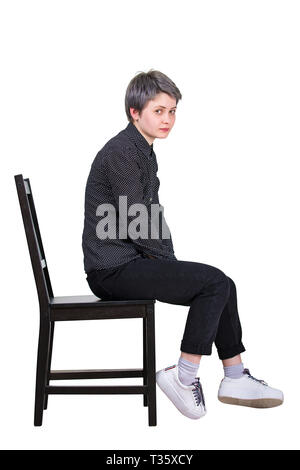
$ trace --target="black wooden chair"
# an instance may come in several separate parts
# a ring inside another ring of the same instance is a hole
[[[156,389],[155,366],[155,335],[154,300],[104,301],[93,295],[54,297],[42,242],[29,179],[20,175],[15,175],[15,179],[27,240],[38,295],[40,311],[40,322],[37,361],[35,399],[34,426],[42,426],[43,410],[47,408],[48,394],[143,394],[143,404],[148,407],[148,426],[156,426]],[[55,321],[139,318],[143,318],[143,369],[137,369],[61,370],[51,370],[51,360]],[[143,377],[143,385],[74,386],[62,386],[50,385],[51,380],[79,379],[128,378],[131,377]]]

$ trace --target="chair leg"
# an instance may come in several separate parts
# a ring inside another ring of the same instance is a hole
[[[45,397],[45,388],[47,376],[47,370],[49,353],[50,339],[50,321],[41,318],[40,324],[39,337],[38,347],[37,362],[36,379],[35,402],[34,425],[37,426],[41,426],[42,424],[44,403]]]
[[[53,345],[54,331],[54,327],[55,323],[56,322],[52,321],[50,323],[50,338],[49,353],[47,371],[47,379],[46,384],[49,385],[50,377],[51,365],[52,355]],[[44,409],[47,409],[48,401],[48,393],[45,394],[44,405]]]
[[[157,422],[156,403],[156,378],[155,349],[155,326],[154,309],[154,305],[147,305],[146,322],[146,352],[147,370],[148,400],[148,420],[149,426],[156,426]]]
[[[147,386],[147,374],[148,376],[147,367],[147,343],[146,324],[146,319],[147,318],[143,317],[143,385],[146,386]],[[143,402],[144,406],[148,406],[148,398],[147,394],[144,394],[143,397]]]

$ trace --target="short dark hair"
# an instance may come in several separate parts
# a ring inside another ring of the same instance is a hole
[[[125,98],[125,109],[128,120],[132,123],[132,118],[130,112],[130,108],[133,108],[141,112],[149,100],[154,99],[157,94],[161,92],[166,93],[176,99],[176,105],[182,97],[181,93],[173,81],[167,76],[158,70],[150,69],[147,73],[143,72],[138,73],[138,75],[134,76],[127,87]]]

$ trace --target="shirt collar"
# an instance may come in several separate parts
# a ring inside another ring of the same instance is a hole
[[[153,144],[151,145],[148,143],[144,136],[143,136],[132,122],[129,122],[126,128],[125,127],[125,131],[128,136],[136,145],[143,153],[148,159],[152,154],[153,150]]]

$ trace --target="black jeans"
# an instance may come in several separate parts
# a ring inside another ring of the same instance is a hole
[[[210,355],[212,351],[212,346],[214,342],[220,359],[228,359],[246,350],[241,341],[242,332],[237,307],[237,297],[235,283],[219,269],[209,265],[195,262],[161,259],[150,259],[145,255],[141,256],[120,267],[93,271],[86,277],[91,290],[95,295],[103,300],[122,300],[153,299],[170,304],[190,306],[180,349],[182,352],[204,355]]]

